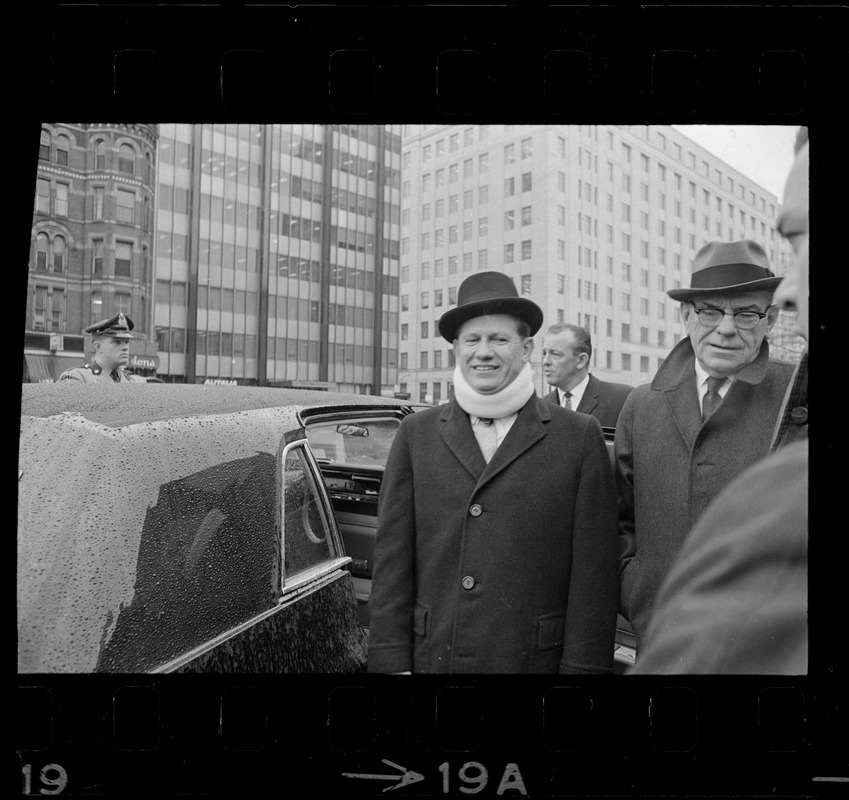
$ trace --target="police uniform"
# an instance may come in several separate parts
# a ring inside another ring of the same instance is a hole
[[[59,381],[73,381],[85,383],[145,383],[144,378],[127,372],[121,366],[107,372],[93,357],[91,362],[79,367],[66,370],[59,376]],[[129,332],[135,327],[133,321],[122,312],[107,319],[96,322],[84,329],[84,333],[90,334],[94,337],[104,337],[124,339],[131,339],[133,335]]]

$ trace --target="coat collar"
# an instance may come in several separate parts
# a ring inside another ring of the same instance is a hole
[[[490,462],[486,464],[474,434],[468,414],[453,400],[443,406],[440,415],[440,433],[446,445],[470,474],[478,483],[477,489],[490,480],[546,435],[545,424],[550,421],[551,415],[546,403],[541,401],[535,393],[519,411],[517,418]]]
[[[689,336],[685,336],[670,352],[656,373],[651,383],[651,389],[658,391],[665,391],[677,388],[683,383],[695,376],[695,354]],[[768,340],[764,338],[760,350],[752,362],[733,374],[733,378],[753,385],[761,383],[765,376],[769,365],[769,349]]]

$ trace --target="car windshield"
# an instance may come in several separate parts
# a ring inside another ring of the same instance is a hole
[[[399,419],[378,419],[338,420],[310,424],[307,428],[307,436],[312,450],[319,462],[343,465],[384,467],[388,458],[389,450],[399,425]]]

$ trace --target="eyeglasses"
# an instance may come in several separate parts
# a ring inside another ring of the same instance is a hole
[[[722,319],[726,314],[733,317],[735,324],[738,329],[753,329],[759,324],[760,320],[767,316],[767,314],[753,311],[746,311],[730,312],[713,308],[697,308],[693,305],[694,312],[697,314],[700,322],[707,327],[715,327],[719,325]]]

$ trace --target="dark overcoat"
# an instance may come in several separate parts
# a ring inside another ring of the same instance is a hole
[[[660,591],[643,649],[632,672],[636,674],[676,673],[699,674],[806,674],[808,665],[807,601],[808,597],[808,447],[805,438],[789,444],[743,473],[713,501],[689,536]]]
[[[457,673],[604,673],[612,671],[617,598],[616,504],[611,465],[597,419],[550,405],[534,395],[524,406],[490,463],[484,461],[467,414],[453,401],[406,417],[391,447],[380,495],[370,613],[369,670],[374,672]]]
[[[633,390],[631,386],[624,384],[602,381],[590,373],[587,386],[576,411],[593,415],[599,420],[602,426],[615,428],[622,407],[629,393]],[[556,405],[560,405],[558,392],[556,388],[550,393],[543,398]]]
[[[676,344],[650,384],[637,387],[628,397],[620,415],[614,443],[615,472],[619,497],[619,530],[622,561],[620,611],[631,623],[639,650],[658,591],[691,528],[714,497],[745,469],[766,456],[784,396],[793,371],[793,365],[769,362],[769,348],[765,339],[755,360],[737,373],[721,404],[709,418],[702,422],[695,377],[695,356],[689,337]]]

